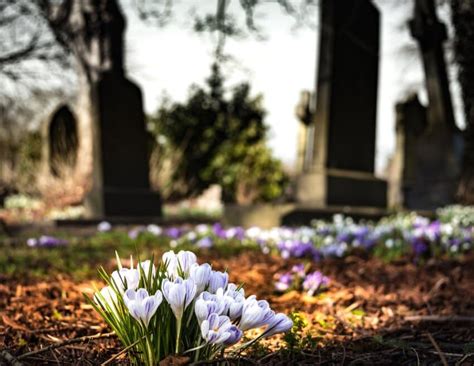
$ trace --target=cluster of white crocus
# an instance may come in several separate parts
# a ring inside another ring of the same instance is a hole
[[[264,328],[259,336],[237,348],[240,349],[261,338],[288,331],[292,326],[292,322],[286,315],[274,312],[267,301],[259,300],[254,296],[246,296],[243,288],[229,282],[228,273],[213,270],[209,264],[198,264],[195,253],[187,251],[176,253],[169,251],[163,255],[161,263],[156,267],[151,261],[138,262],[136,267],[131,264],[130,268],[122,268],[119,259],[119,269],[109,276],[102,270],[101,275],[109,285],[96,293],[93,303],[96,309],[116,332],[126,347],[130,347],[130,357],[134,358],[138,363],[153,364],[170,354],[185,352],[195,359],[210,359],[227,347],[234,345],[241,340],[245,331],[257,328]],[[186,333],[182,335],[182,327],[186,327]]]

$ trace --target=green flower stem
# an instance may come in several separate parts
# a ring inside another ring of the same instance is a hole
[[[175,351],[177,355],[178,354],[180,353],[180,349],[181,333],[181,327],[182,319],[180,318],[178,319],[177,320],[177,332]]]

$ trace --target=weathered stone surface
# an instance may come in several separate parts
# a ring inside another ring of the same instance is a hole
[[[322,0],[321,5],[321,34],[318,76],[316,113],[315,122],[315,147],[313,161],[314,166],[357,171],[374,172],[375,150],[377,94],[379,57],[379,12],[370,0]]]
[[[443,43],[447,39],[446,26],[437,19],[434,0],[415,0],[414,17],[409,23],[412,36],[418,41],[424,66],[426,87],[429,103],[426,109],[420,105],[416,96],[410,98],[405,102],[397,105],[397,148],[394,162],[395,176],[394,183],[399,185],[393,190],[401,192],[400,204],[407,208],[414,209],[432,209],[454,202],[458,181],[463,144],[462,136],[455,123],[444,54]]]
[[[104,73],[93,89],[95,93],[91,98],[96,101],[95,108],[98,125],[95,131],[93,188],[89,196],[88,209],[95,216],[159,216],[161,212],[161,204],[159,195],[150,191],[149,178],[149,159],[147,150],[148,142],[145,127],[145,119],[142,104],[142,96],[139,88],[124,77],[113,73]]]
[[[298,202],[318,206],[345,205],[386,207],[386,183],[373,176],[375,160],[376,117],[379,58],[379,42],[380,18],[378,9],[368,0],[321,0],[321,24],[318,78],[316,91],[317,99],[314,121],[314,132],[312,153],[302,175],[297,178],[296,198]]]

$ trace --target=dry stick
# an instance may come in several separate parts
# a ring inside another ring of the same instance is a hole
[[[443,363],[444,366],[448,366],[448,363],[445,356],[439,346],[436,341],[431,334],[430,332],[426,333],[429,339],[436,350],[437,351],[442,363]]]
[[[84,336],[76,338],[70,339],[57,343],[51,345],[40,349],[23,354],[17,357],[18,360],[26,358],[33,355],[39,354],[44,352],[71,344],[76,343],[80,343],[84,341],[96,339],[107,338],[115,335],[115,332],[111,332],[109,333],[99,333],[94,335],[88,336]]]
[[[22,363],[15,357],[5,350],[1,350],[3,351],[0,351],[0,357],[7,361],[9,365],[16,366],[23,366],[23,363]]]
[[[449,316],[427,315],[422,315],[416,316],[408,316],[403,319],[406,321],[412,322],[419,321],[444,322],[474,322],[474,317],[464,316],[455,316],[457,315]]]
[[[460,366],[463,362],[469,358],[469,357],[474,356],[474,353],[470,353],[465,355],[456,363],[456,366]]]
[[[110,358],[101,364],[100,366],[104,366],[108,364],[120,356],[139,343],[143,338],[141,338],[139,339],[130,345],[126,347],[118,353],[114,355]]]

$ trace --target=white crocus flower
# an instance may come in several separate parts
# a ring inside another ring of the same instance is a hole
[[[222,316],[214,313],[210,315],[208,319],[204,320],[201,325],[201,333],[204,340],[209,343],[218,345],[223,343],[230,337],[234,335],[229,331],[232,326],[230,319],[226,316]]]
[[[268,302],[263,300],[257,301],[255,296],[251,296],[244,301],[241,318],[239,323],[239,327],[243,332],[249,329],[256,328],[269,324],[275,315],[275,314],[270,308]]]
[[[167,272],[171,279],[173,279],[182,274],[185,277],[189,276],[189,272],[191,268],[197,261],[197,257],[193,252],[187,251],[180,251],[177,255],[172,249],[171,251],[165,252],[162,257],[162,261],[167,264]]]
[[[265,330],[264,335],[265,337],[269,337],[275,334],[280,333],[284,333],[288,331],[292,328],[293,324],[293,322],[289,317],[282,313],[277,313],[271,320],[267,329]]]
[[[146,289],[141,288],[136,291],[131,289],[127,290],[124,296],[124,301],[132,317],[138,321],[141,321],[147,328],[151,319],[157,310],[163,299],[162,293],[158,290],[155,294],[150,297]]]
[[[208,293],[203,293],[196,301],[194,310],[199,323],[200,324],[209,317],[213,313],[220,315],[222,315],[226,309],[226,305],[223,301],[219,301],[215,296]]]
[[[169,304],[175,316],[179,320],[181,320],[184,312],[189,305],[193,300],[195,296],[196,292],[196,285],[192,279],[188,279],[184,280],[178,276],[173,282],[165,279],[162,285],[162,291],[164,296],[166,300]]]
[[[115,291],[109,286],[106,286],[100,290],[100,292],[95,294],[94,297],[94,302],[101,306],[107,311],[110,309],[116,316],[117,314],[117,310],[116,306],[117,302],[117,295]]]
[[[197,287],[197,295],[203,292],[209,284],[210,278],[212,273],[212,269],[210,265],[206,263],[201,265],[194,263],[190,269],[189,277],[193,279]]]
[[[117,271],[114,271],[111,276],[112,280],[115,284],[118,290],[122,293],[127,289],[135,290],[138,288],[140,276],[138,269],[129,268],[131,269],[126,268],[122,268]]]
[[[209,285],[209,290],[207,290],[211,293],[216,293],[219,288],[225,289],[228,283],[228,274],[223,272],[216,271],[212,271],[210,278]]]

